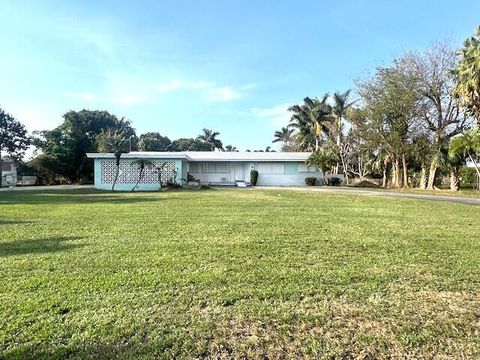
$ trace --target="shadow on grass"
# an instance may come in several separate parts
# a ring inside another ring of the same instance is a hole
[[[6,242],[0,242],[0,257],[4,257],[20,255],[35,254],[40,254],[57,252],[69,250],[76,248],[83,247],[83,244],[73,244],[68,242],[82,239],[79,237],[64,237],[61,236],[57,237],[53,237],[37,239],[17,240]]]
[[[33,222],[31,221],[17,220],[13,220],[1,219],[0,217],[0,226],[5,225],[19,225],[30,224]]]
[[[19,191],[0,194],[0,205],[31,204],[29,205],[42,204],[79,204],[118,203],[129,204],[147,202],[156,202],[166,200],[165,196],[159,197],[160,192],[143,193],[119,192],[112,193],[112,192],[89,190],[81,190],[59,191],[51,190],[49,191],[27,191],[23,192]]]

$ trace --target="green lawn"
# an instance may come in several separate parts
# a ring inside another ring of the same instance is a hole
[[[90,191],[50,192],[0,192],[0,359],[48,358],[327,358],[480,358],[480,207],[414,200],[307,192],[239,190],[178,191],[156,193],[110,193]]]

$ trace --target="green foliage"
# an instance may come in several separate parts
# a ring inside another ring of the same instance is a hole
[[[202,131],[202,134],[197,137],[197,141],[198,140],[208,145],[210,151],[213,151],[217,149],[219,150],[223,150],[223,147],[222,142],[216,137],[221,134],[218,132],[204,128]]]
[[[109,129],[116,130],[123,129],[126,140],[135,135],[135,131],[131,126],[129,121],[124,118],[120,119],[106,111],[98,111],[82,110],[80,111],[70,111],[63,115],[64,120],[62,124],[53,130],[41,131],[35,133],[34,145],[43,152],[44,157],[39,163],[44,167],[39,172],[47,171],[51,172],[50,178],[62,178],[72,183],[79,182],[91,182],[93,179],[93,161],[86,158],[86,153],[100,151],[99,135]],[[126,143],[123,151],[128,151],[128,146]]]
[[[306,185],[310,186],[314,186],[317,185],[318,179],[315,177],[306,177],[305,180]]]
[[[1,166],[1,157],[5,152],[11,158],[17,161],[21,160],[26,150],[31,142],[27,134],[27,131],[24,125],[22,124],[11,115],[6,112],[0,107],[0,168]],[[1,175],[0,180],[1,182]]]
[[[211,147],[209,144],[197,139],[189,138],[180,138],[173,141],[170,147],[171,152],[172,151],[211,151]]]
[[[337,186],[341,185],[342,181],[343,180],[339,177],[332,176],[332,177],[327,178],[327,180],[326,184],[329,186]]]
[[[466,40],[463,47],[459,52],[460,60],[454,73],[456,78],[455,94],[459,98],[461,103],[466,109],[476,120],[478,125],[480,126],[480,28],[479,26],[474,36]]]
[[[478,179],[476,171],[474,168],[464,166],[462,167],[461,167],[459,172],[459,176],[461,183],[462,186],[473,186],[477,183]]]
[[[250,172],[250,182],[252,186],[256,186],[258,179],[258,175],[259,175],[257,170],[253,169]]]
[[[172,143],[168,137],[163,136],[157,132],[147,132],[147,133],[140,135],[138,143],[138,151],[155,151],[159,152],[164,151],[168,151]]]
[[[306,162],[308,166],[314,166],[318,168],[323,175],[339,160],[338,155],[331,147],[326,147],[318,150],[312,153]]]

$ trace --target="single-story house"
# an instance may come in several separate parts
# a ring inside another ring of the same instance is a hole
[[[146,166],[144,170],[144,175],[139,183],[138,190],[155,190],[159,188],[160,182],[173,181],[179,184],[186,184],[189,175],[203,184],[216,185],[235,185],[237,181],[250,182],[250,171],[253,169],[258,171],[258,178],[257,185],[270,186],[297,186],[305,184],[305,178],[314,176],[320,178],[320,173],[316,167],[307,166],[305,162],[311,153],[300,152],[190,152],[133,152],[122,154],[120,162],[120,170],[115,188],[119,190],[131,190],[139,179],[140,169],[138,161],[142,159],[150,161],[152,165]],[[95,187],[99,189],[110,189],[116,173],[116,166],[114,154],[110,153],[87,153],[88,158],[94,158],[94,169]]]

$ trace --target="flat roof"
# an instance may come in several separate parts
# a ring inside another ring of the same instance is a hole
[[[311,154],[310,152],[235,152],[213,151],[188,151],[184,152],[133,152],[122,154],[122,159],[182,159],[190,161],[269,161],[273,162],[280,161],[306,161]],[[92,158],[114,158],[114,153],[87,153],[87,157]]]

